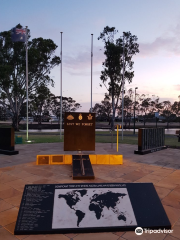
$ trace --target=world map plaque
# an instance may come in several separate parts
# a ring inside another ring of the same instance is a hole
[[[156,229],[170,229],[171,225],[168,219],[160,200],[152,183],[104,183],[100,184],[96,183],[83,183],[81,184],[52,184],[30,185],[25,185],[25,186],[14,233],[18,235],[29,234],[69,233],[117,231],[124,231],[133,230],[137,227]]]

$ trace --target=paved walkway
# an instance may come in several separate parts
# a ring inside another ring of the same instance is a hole
[[[112,240],[134,240],[139,239],[154,240],[175,240],[180,239],[180,150],[172,149],[168,149],[142,156],[133,153],[137,146],[133,145],[119,144],[119,154],[123,154],[124,160],[124,165],[93,165],[93,167],[96,179],[88,182],[152,182],[154,185],[166,212],[173,227],[173,234],[144,234],[140,236],[136,235],[134,231],[126,232],[93,233],[85,234],[67,234],[19,236],[14,236],[13,234],[19,207],[24,187],[25,184],[58,183],[86,182],[88,181],[72,180],[72,169],[71,165],[61,165],[35,166],[36,155],[51,154],[59,154],[64,153],[63,148],[63,143],[48,143],[46,144],[36,144],[16,145],[16,150],[19,150],[19,155],[10,156],[0,155],[0,239],[5,240],[21,239],[32,240],[49,240],[53,239],[62,240]],[[117,154],[116,150],[116,146],[114,143],[114,149],[111,149],[111,144],[107,143],[96,143],[96,152],[84,152],[82,153],[107,154]],[[68,152],[68,154],[76,154],[79,152]]]

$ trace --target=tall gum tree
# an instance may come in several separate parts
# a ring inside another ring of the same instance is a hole
[[[26,44],[22,42],[11,42],[11,30],[0,33],[0,104],[12,118],[12,126],[18,131],[19,119],[19,115],[24,102],[26,102]],[[51,39],[35,38],[30,41],[30,31],[28,28],[28,72],[29,86],[28,90],[30,95],[32,94],[36,94],[36,89],[42,84],[46,85],[51,84],[52,87],[54,84],[53,80],[51,79],[49,75],[52,69],[56,66],[60,64],[60,58],[54,54],[57,46]],[[16,27],[21,29],[22,27],[19,23]]]
[[[110,99],[108,95],[106,93],[103,102],[102,100],[100,104],[98,103],[95,104],[92,110],[95,114],[96,112],[96,117],[98,117],[106,119],[109,121],[109,126],[110,124],[110,117],[112,110],[112,104],[110,103]],[[88,111],[91,112],[91,109]]]
[[[62,115],[64,119],[64,116],[65,112],[74,112],[80,108],[81,108],[81,105],[74,100],[73,98],[69,97],[63,97],[62,95]],[[51,96],[49,106],[50,104],[50,110],[60,121],[60,112],[61,100],[61,96],[56,96],[52,94]]]
[[[139,46],[137,43],[138,38],[134,35],[129,32],[123,32],[123,36],[121,36],[115,40],[114,35],[119,31],[112,27],[106,26],[103,31],[98,38],[99,41],[101,38],[104,43],[104,49],[105,49],[104,53],[106,58],[102,65],[104,69],[101,73],[100,79],[103,83],[108,91],[112,99],[112,103],[113,115],[111,123],[111,129],[114,130],[114,122],[116,109],[117,109],[120,96],[122,90],[123,78],[123,38],[124,40],[124,85],[126,82],[131,83],[134,76],[134,71],[132,71],[134,62],[132,61],[132,57],[137,53],[139,53]]]

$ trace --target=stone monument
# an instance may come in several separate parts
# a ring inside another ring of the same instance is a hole
[[[14,128],[0,128],[0,154],[13,155],[20,153],[18,152],[20,151],[15,151],[14,144]]]
[[[165,149],[168,148],[164,145],[165,135],[165,129],[163,128],[140,128],[138,132],[138,150],[135,150],[134,153],[136,154],[140,154],[142,155]]]
[[[56,184],[47,184],[25,185],[14,233],[18,235],[33,234],[49,234],[54,233],[58,234],[67,233],[110,232],[129,231],[134,231],[137,227],[153,229],[171,229],[171,224],[154,187],[152,183],[110,183],[90,183]]]
[[[95,151],[95,113],[89,113],[71,112],[67,112],[65,113],[64,122],[64,151],[77,151],[81,154],[81,151]],[[72,156],[73,160],[73,179],[94,179],[94,174],[90,159],[88,155],[87,155],[77,154],[79,155],[74,155]]]

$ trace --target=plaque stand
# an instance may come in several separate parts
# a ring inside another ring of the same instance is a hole
[[[162,150],[167,149],[167,146],[163,146],[159,147],[150,149],[142,150],[136,150],[135,149],[134,154],[144,155],[150,153],[151,153]]]
[[[82,155],[72,155],[73,165],[73,180],[89,179],[93,179],[95,178],[93,170],[89,157],[89,155],[84,155],[80,154]]]
[[[0,154],[11,155],[15,155],[19,153],[19,151],[15,151],[14,148],[15,148],[14,145],[15,145],[14,138],[14,128],[0,128]]]
[[[0,154],[9,155],[14,155],[19,154],[19,151],[15,151],[11,150],[13,151],[5,150],[0,149]]]

